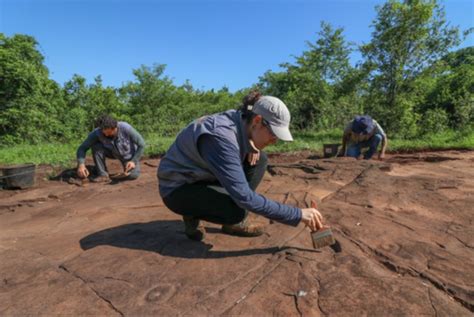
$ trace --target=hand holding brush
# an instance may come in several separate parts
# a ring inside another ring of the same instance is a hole
[[[336,241],[333,235],[331,228],[327,226],[322,226],[322,220],[321,222],[317,222],[317,229],[312,229],[315,228],[310,226],[313,245],[314,249],[322,248],[322,247],[334,245]],[[316,208],[317,206],[315,201],[311,201],[311,207],[319,213]]]
[[[311,236],[314,248],[317,249],[327,246],[329,246],[336,252],[341,252],[341,248],[339,243],[335,240],[331,228],[323,225],[323,217],[317,209],[317,205],[315,201],[311,201],[311,208],[302,209],[302,222],[307,225],[304,227],[294,235],[286,240],[280,244],[278,248],[280,249],[290,241],[294,239],[302,233],[308,226],[311,231]]]
[[[305,231],[308,226],[313,233],[318,229],[323,228],[323,218],[319,211],[317,210],[317,206],[315,201],[311,201],[311,208],[306,208],[302,209],[302,222],[306,225],[302,229],[292,236],[288,238],[278,245],[279,250],[288,243],[300,235],[304,231]]]
[[[311,208],[306,208],[302,209],[302,222],[306,224],[311,230],[312,232],[317,231],[323,228],[323,218],[321,214],[317,209],[317,206],[315,201],[311,201]]]

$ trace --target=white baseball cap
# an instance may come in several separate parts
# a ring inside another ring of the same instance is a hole
[[[268,122],[273,133],[280,139],[284,141],[293,141],[293,138],[289,130],[289,126],[291,118],[290,113],[286,105],[279,99],[275,97],[269,96],[261,96],[258,100],[252,107],[252,112],[262,116],[264,120]]]

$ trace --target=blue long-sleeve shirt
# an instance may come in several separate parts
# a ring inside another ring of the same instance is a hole
[[[298,208],[278,203],[263,196],[255,192],[250,188],[245,175],[239,153],[239,149],[222,138],[213,135],[205,134],[200,137],[198,141],[198,150],[202,157],[208,164],[208,168],[214,175],[236,204],[243,209],[249,210],[266,217],[277,221],[292,225],[297,225],[301,219],[301,210]]]
[[[279,222],[295,226],[301,221],[302,212],[299,208],[279,203],[254,192],[249,186],[244,173],[243,164],[249,151],[248,137],[240,111],[231,110],[225,112],[200,118],[181,131],[172,145],[160,162],[158,172],[160,195],[164,198],[180,186],[201,181],[218,181],[238,206],[242,208]]]

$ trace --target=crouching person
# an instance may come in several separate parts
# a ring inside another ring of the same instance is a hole
[[[172,211],[183,216],[186,236],[191,239],[199,241],[204,238],[205,230],[200,224],[200,219],[221,225],[224,233],[240,236],[257,236],[263,234],[263,227],[250,223],[247,219],[247,210],[282,223],[295,226],[302,222],[308,225],[313,231],[322,227],[322,217],[318,210],[311,208],[302,209],[292,206],[281,204],[255,192],[264,175],[268,160],[262,149],[278,140],[289,141],[293,140],[289,130],[290,114],[285,104],[279,99],[254,92],[245,97],[241,110],[232,110],[199,118],[179,133],[175,141],[162,159],[158,168],[159,190],[164,203]]]
[[[90,181],[96,182],[106,182],[110,181],[106,163],[106,158],[115,159],[119,160],[123,166],[124,174],[129,175],[122,179],[134,180],[138,178],[140,174],[140,166],[139,161],[144,151],[145,143],[143,138],[129,123],[118,121],[108,115],[103,115],[96,120],[96,127],[79,147],[77,151],[77,173],[79,177],[84,178],[89,177],[89,172],[85,165],[86,152],[91,148],[97,176]]]
[[[375,154],[380,143],[382,143],[378,157],[380,160],[384,159],[387,145],[387,137],[384,131],[379,124],[368,115],[361,116],[356,116],[346,127],[343,134],[341,150],[339,154],[340,156],[345,155],[350,157],[359,158],[363,149],[367,149],[363,154],[364,159],[369,160]]]

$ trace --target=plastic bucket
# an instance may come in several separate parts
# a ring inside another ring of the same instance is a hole
[[[331,157],[335,157],[337,155],[340,144],[323,144],[324,157],[327,158]]]
[[[3,175],[0,177],[3,179],[4,187],[8,189],[13,189],[18,188],[22,189],[27,188],[34,186],[35,182],[35,173],[36,165],[31,163],[27,164],[0,167],[0,169]]]

